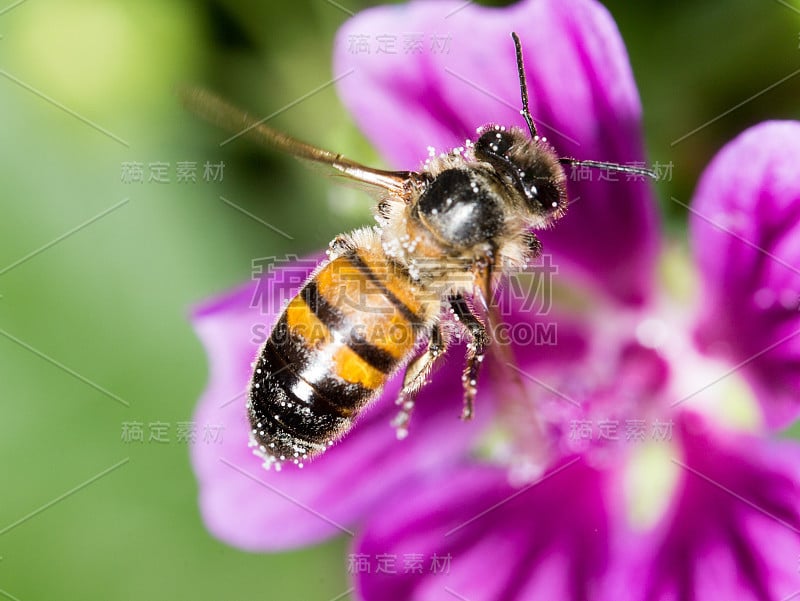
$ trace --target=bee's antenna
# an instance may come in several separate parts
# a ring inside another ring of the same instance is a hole
[[[512,31],[511,35],[515,44],[516,56],[522,104],[522,108],[521,113],[525,120],[532,137],[537,137],[537,132],[529,108],[528,93],[520,39],[516,33]],[[568,164],[572,166],[603,169],[648,177],[658,180],[658,176],[655,172],[647,168],[622,165],[614,163],[602,162],[587,160],[578,160],[571,158],[560,158],[559,162],[563,164]]]
[[[521,113],[525,120],[532,138],[537,135],[536,128],[529,110],[528,101],[528,93],[521,46],[520,40],[516,32],[511,33],[515,45],[517,66],[520,86],[522,105],[522,109]]]
[[[649,177],[657,181],[659,175],[652,170],[642,167],[638,167],[605,162],[601,162],[589,160],[579,160],[564,157],[559,159],[560,164],[567,164],[576,167],[586,167],[598,169],[605,169],[609,171],[613,171]]]

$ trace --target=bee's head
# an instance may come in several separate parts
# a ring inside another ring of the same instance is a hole
[[[523,130],[516,128],[508,129],[495,125],[485,128],[474,146],[475,157],[492,165],[498,174],[519,193],[522,203],[538,226],[549,225],[564,215],[567,207],[565,173],[554,150],[545,139],[537,136],[531,138]]]

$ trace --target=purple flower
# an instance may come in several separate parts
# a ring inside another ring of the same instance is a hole
[[[650,187],[623,175],[595,171],[589,180],[570,172],[568,191],[574,205],[554,230],[541,234],[545,249],[557,262],[556,298],[550,311],[532,311],[513,301],[506,317],[522,391],[508,378],[484,377],[476,403],[477,420],[459,422],[461,398],[459,347],[420,395],[408,438],[398,443],[390,427],[398,385],[395,381],[342,441],[301,470],[265,471],[247,446],[249,427],[244,407],[250,367],[263,331],[277,317],[278,303],[260,301],[311,271],[305,262],[293,263],[198,309],[193,322],[210,356],[211,378],[197,411],[196,423],[224,426],[224,442],[193,447],[203,515],[210,530],[228,543],[251,550],[282,550],[345,533],[355,537],[348,565],[363,599],[785,599],[800,591],[800,446],[767,435],[798,417],[800,394],[800,123],[772,122],[753,127],[725,147],[705,171],[690,209],[691,252],[664,250]],[[534,120],[562,156],[626,163],[642,163],[639,101],[622,41],[609,14],[592,0],[529,0],[500,10],[446,1],[373,8],[350,20],[338,35],[335,66],[341,95],[362,128],[395,168],[417,168],[429,145],[441,150],[460,145],[486,122],[522,126],[511,29],[523,39]],[[556,336],[521,345],[520,335],[537,325],[552,325]],[[700,290],[687,290],[686,279],[696,272]]]

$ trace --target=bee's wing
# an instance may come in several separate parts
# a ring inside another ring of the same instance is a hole
[[[337,175],[341,175],[371,187],[377,187],[390,193],[404,198],[408,195],[411,183],[418,174],[407,171],[391,171],[372,168],[346,158],[341,155],[308,144],[271,128],[263,123],[266,119],[258,119],[231,105],[213,93],[204,89],[187,86],[179,91],[180,98],[185,107],[210,122],[226,130],[236,133],[234,137],[247,136],[260,143],[288,153],[296,157],[329,168]]]

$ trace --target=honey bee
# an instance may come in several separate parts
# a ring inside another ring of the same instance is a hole
[[[401,407],[393,423],[400,438],[406,436],[415,396],[447,349],[451,336],[442,324],[448,311],[469,340],[463,377],[463,419],[471,419],[479,372],[491,339],[484,322],[492,316],[485,310],[483,319],[474,313],[475,299],[486,310],[499,277],[524,267],[543,250],[533,230],[551,227],[567,210],[565,165],[593,167],[652,177],[656,175],[644,168],[559,157],[545,138],[539,136],[530,113],[521,46],[518,36],[513,32],[522,106],[527,129],[489,125],[478,130],[478,140],[429,159],[420,171],[388,171],[369,167],[275,131],[204,90],[193,89],[183,93],[183,101],[191,110],[226,128],[241,131],[301,159],[326,166],[335,173],[377,190],[376,225],[336,237],[329,246],[327,259],[313,273],[283,311],[254,363],[247,402],[254,452],[277,469],[287,460],[301,467],[308,458],[322,453],[351,428],[360,411],[379,395],[385,383],[406,364],[397,404]],[[428,340],[425,351],[414,357],[418,343]]]

